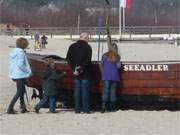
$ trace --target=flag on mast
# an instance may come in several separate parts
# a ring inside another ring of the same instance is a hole
[[[120,0],[120,7],[125,8],[126,8],[130,9],[132,4],[132,0]]]

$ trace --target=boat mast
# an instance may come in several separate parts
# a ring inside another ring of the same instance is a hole
[[[109,0],[105,0],[107,4],[107,10],[106,21],[105,20],[106,24],[105,28],[106,26],[107,40],[108,50],[109,50],[113,49],[111,35],[109,25],[109,19],[111,8],[111,6]]]

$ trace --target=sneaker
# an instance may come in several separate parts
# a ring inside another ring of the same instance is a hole
[[[46,113],[59,113],[56,111],[49,111]]]

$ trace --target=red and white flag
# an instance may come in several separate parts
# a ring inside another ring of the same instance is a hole
[[[130,9],[132,5],[132,0],[119,0],[120,6],[121,7]]]

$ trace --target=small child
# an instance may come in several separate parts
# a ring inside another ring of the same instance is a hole
[[[37,51],[41,51],[41,47],[42,49],[41,44],[38,40],[37,42],[35,42],[34,50]]]
[[[35,107],[35,112],[38,113],[39,113],[40,108],[42,108],[49,100],[49,112],[54,113],[56,113],[55,109],[56,107],[56,97],[58,93],[57,91],[57,87],[56,85],[58,84],[56,84],[58,80],[65,76],[66,72],[64,72],[60,74],[57,73],[55,69],[54,63],[52,59],[48,59],[46,62],[47,66],[46,70],[43,73],[43,78],[42,76],[43,82],[43,87],[44,95],[42,99],[40,101]]]
[[[121,68],[119,66],[120,61],[120,57],[118,53],[118,48],[116,44],[113,44],[113,48],[112,48],[102,56],[102,60],[101,64],[102,74],[103,87],[102,100],[102,113],[103,113],[108,110],[108,106],[107,108],[109,102],[108,101],[110,98],[110,109],[111,111],[115,111],[116,101],[116,91],[118,84],[119,80],[120,82],[119,70],[117,69]]]
[[[47,48],[46,47],[46,44],[48,44],[47,39],[48,39],[47,35],[46,37],[44,33],[43,36],[41,38],[41,44],[43,49]]]

